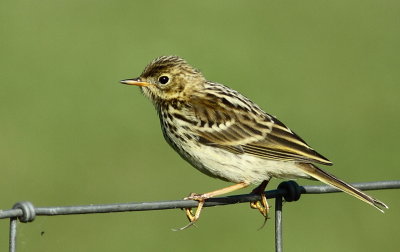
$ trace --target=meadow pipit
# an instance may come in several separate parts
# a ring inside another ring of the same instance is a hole
[[[191,209],[186,209],[186,214],[190,221],[186,227],[192,224],[198,219],[205,199],[246,187],[251,184],[260,185],[256,190],[262,195],[261,200],[251,204],[253,208],[258,208],[266,218],[268,211],[268,205],[263,191],[270,178],[301,178],[316,179],[339,189],[375,207],[382,212],[387,206],[382,202],[367,195],[353,186],[318,168],[315,164],[333,165],[328,159],[318,153],[296,134],[276,118],[268,114],[250,100],[236,91],[221,84],[206,80],[202,73],[188,64],[185,60],[176,56],[162,56],[152,61],[144,70],[138,78],[122,80],[120,83],[139,86],[144,95],[152,101],[158,113],[163,134],[166,140],[180,155],[184,159],[197,169],[207,175],[227,181],[235,183],[231,186],[204,194],[192,194],[184,199],[192,199],[199,202],[196,212],[192,213]]]

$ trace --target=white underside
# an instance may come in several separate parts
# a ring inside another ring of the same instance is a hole
[[[203,145],[201,145],[184,151],[189,152],[191,158],[185,157],[192,165],[205,174],[236,183],[244,182],[246,183],[258,185],[264,180],[268,180],[273,177],[278,178],[309,178],[309,176],[302,171],[295,162],[276,161],[258,158],[258,157],[247,154],[235,154],[222,149]]]

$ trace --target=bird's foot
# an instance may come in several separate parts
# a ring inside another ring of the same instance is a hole
[[[265,189],[269,181],[265,180],[256,188],[251,192],[255,194],[260,194],[261,198],[260,200],[252,202],[250,202],[250,207],[254,209],[258,209],[260,213],[264,216],[264,222],[260,229],[264,227],[268,218],[269,210],[270,208],[266,198]]]
[[[242,182],[241,183],[235,184],[224,188],[201,194],[192,193],[187,197],[184,198],[184,200],[193,200],[198,201],[197,209],[193,214],[193,212],[191,208],[186,208],[184,209],[187,217],[189,219],[189,223],[185,226],[181,228],[177,229],[174,229],[174,231],[178,231],[183,230],[189,227],[194,225],[194,224],[199,218],[203,207],[206,200],[213,197],[231,192],[248,186],[248,183]]]
[[[269,210],[270,208],[268,203],[267,200],[265,193],[262,193],[261,196],[261,200],[252,202],[250,202],[250,207],[254,209],[258,209],[261,214],[267,219],[268,217]]]
[[[270,208],[268,203],[266,197],[265,193],[262,193],[261,196],[261,200],[252,202],[250,202],[250,207],[254,209],[258,209],[260,213],[264,216],[264,221],[260,228],[257,230],[261,230],[264,227],[266,223],[269,218],[269,210]]]
[[[189,196],[185,197],[184,200],[190,200],[203,201],[209,198],[208,193],[200,194],[194,193],[190,193]]]
[[[196,222],[199,219],[202,208],[205,202],[205,200],[209,198],[206,194],[201,194],[191,193],[189,196],[184,198],[184,200],[195,200],[199,202],[195,212],[193,214],[192,208],[185,208],[186,215],[189,221],[192,223]]]
[[[193,212],[192,208],[184,208],[186,215],[189,221],[189,223],[181,228],[173,229],[173,231],[180,231],[188,228],[194,225],[197,220],[199,219],[205,200],[209,198],[206,194],[201,194],[191,193],[189,196],[184,198],[184,200],[194,200],[198,201],[198,204],[195,212]]]

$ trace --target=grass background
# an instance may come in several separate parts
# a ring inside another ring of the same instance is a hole
[[[0,4],[0,209],[9,209],[16,201],[28,200],[39,206],[48,206],[179,199],[191,192],[207,192],[230,184],[204,176],[180,158],[163,140],[155,111],[136,88],[117,84],[119,80],[138,76],[149,61],[161,55],[179,55],[201,70],[211,80],[224,83],[241,92],[287,124],[312,146],[336,164],[328,170],[349,182],[399,179],[398,152],[400,114],[399,87],[400,5],[398,1],[181,1],[53,1],[3,0]],[[18,251],[205,251],[273,251],[274,231],[272,219],[262,231],[256,231],[262,222],[261,216],[245,204],[205,209],[197,227],[181,232],[171,232],[170,228],[181,227],[187,222],[181,210],[75,216],[39,217],[31,224],[19,224]],[[396,190],[369,192],[391,206],[385,215],[344,194],[305,196],[297,203],[287,203],[284,207],[284,244],[286,251],[395,251],[399,246],[400,201]],[[0,220],[0,251],[7,251],[8,220]],[[320,184],[299,179],[300,184]],[[270,183],[269,189],[277,187],[278,180]]]

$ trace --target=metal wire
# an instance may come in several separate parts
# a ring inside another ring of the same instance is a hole
[[[127,203],[90,205],[70,206],[42,207],[27,207],[24,211],[35,211],[29,215],[33,216],[45,216],[62,215],[81,214],[104,213],[116,212],[139,211],[159,210],[196,207],[198,203],[196,201],[182,200],[174,200],[170,201],[148,202],[137,202]],[[213,198],[208,199],[204,205],[206,207],[232,204],[256,201],[260,199],[260,195],[250,194],[244,194],[240,195],[230,196],[225,197]],[[400,188],[400,180],[398,181],[383,181],[363,183],[354,183],[353,186],[362,190],[393,189]],[[315,194],[341,192],[337,189],[327,185],[325,186],[299,186],[302,194]],[[13,209],[0,211],[0,219],[18,217],[23,217],[24,215],[23,209],[19,208],[15,208]],[[288,193],[283,189],[277,189],[275,190],[266,191],[267,198],[275,198],[278,196],[284,196]]]
[[[9,243],[9,252],[16,252],[17,218],[21,222],[30,222],[34,220],[36,216],[46,216],[63,215],[82,214],[105,213],[118,212],[139,211],[160,210],[182,208],[192,208],[197,206],[198,201],[182,200],[174,200],[170,201],[148,202],[137,202],[127,203],[90,205],[70,206],[42,207],[36,207],[30,202],[25,201],[16,203],[11,210],[0,210],[0,219],[10,218]],[[338,190],[328,185],[318,186],[299,186],[295,181],[288,181],[280,184],[276,190],[272,190],[265,192],[268,199],[276,198],[275,217],[275,247],[276,251],[283,252],[282,227],[282,198],[289,202],[298,200],[301,194],[315,194],[341,192]],[[260,195],[250,194],[239,195],[215,198],[210,198],[205,202],[204,207],[207,207],[257,201],[260,200]],[[394,181],[381,181],[362,183],[356,183],[351,185],[361,190],[400,189],[400,180]]]
[[[10,222],[9,237],[9,252],[15,252],[16,250],[16,244],[17,226],[17,218],[13,217],[15,218],[10,218]]]
[[[400,180],[393,180],[391,181],[377,181],[373,182],[357,183],[353,183],[352,185],[357,188],[363,191],[371,190],[392,189],[399,189],[400,187]],[[323,185],[319,186],[300,186],[304,189],[301,194],[317,194],[326,193],[341,192],[341,191],[335,188],[328,185]]]
[[[283,250],[283,246],[282,227],[282,198],[281,196],[277,196],[275,200],[275,251],[278,252],[282,252]]]

